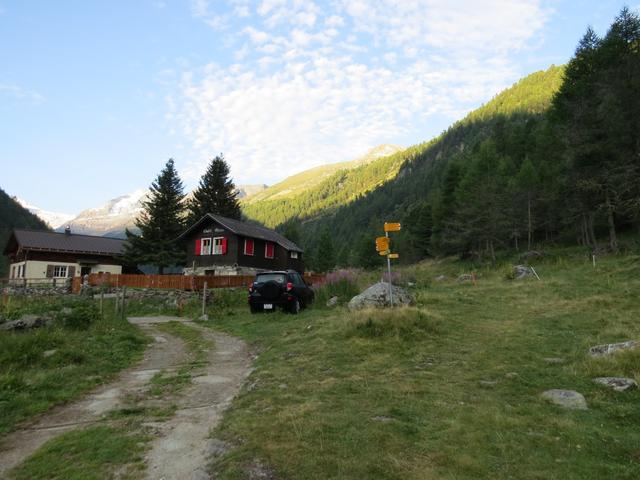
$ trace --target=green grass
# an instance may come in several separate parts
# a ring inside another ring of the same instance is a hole
[[[101,480],[107,478],[141,478],[145,437],[139,434],[130,434],[125,429],[100,425],[66,433],[48,442],[16,470],[12,471],[11,478],[18,480]],[[126,469],[121,467],[127,465]]]
[[[585,257],[554,257],[535,263],[542,280],[505,281],[503,265],[493,268],[450,262],[427,262],[402,271],[416,280],[414,308],[352,314],[345,309],[305,311],[300,315],[250,315],[238,310],[236,315],[221,316],[210,324],[251,341],[261,353],[246,388],[238,397],[214,435],[237,446],[213,466],[220,479],[246,478],[249,467],[259,462],[276,472],[278,478],[395,479],[572,479],[601,478],[634,479],[640,477],[640,392],[616,393],[593,383],[591,377],[627,375],[640,381],[640,352],[630,352],[607,359],[590,359],[586,353],[589,345],[640,338],[640,298],[640,256],[602,257],[594,270]],[[590,407],[588,411],[568,411],[542,401],[539,393],[551,388],[574,389],[584,394]],[[473,270],[478,273],[478,286],[455,283],[456,275]],[[431,279],[443,272],[452,280],[432,283]],[[547,357],[562,357],[563,363],[548,363]]]
[[[24,332],[0,332],[0,435],[10,430],[18,423],[61,403],[71,400],[113,377],[119,371],[127,367],[140,358],[146,344],[146,338],[137,328],[107,313],[104,318],[98,318],[88,324],[78,322],[80,316],[73,314],[74,323],[58,320],[51,326]],[[12,316],[15,312],[44,311],[59,311],[63,305],[71,305],[75,312],[91,312],[93,307],[82,301],[28,300],[15,300],[10,307]]]

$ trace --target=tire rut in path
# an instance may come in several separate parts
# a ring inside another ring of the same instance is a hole
[[[123,405],[128,395],[142,392],[154,374],[162,370],[170,370],[185,361],[186,353],[184,342],[180,339],[155,329],[152,324],[139,325],[154,340],[145,352],[143,358],[137,365],[122,372],[110,383],[99,387],[80,399],[54,408],[40,415],[3,438],[0,442],[0,478],[4,478],[8,472],[38,450],[45,442],[68,431],[103,420],[105,414]]]

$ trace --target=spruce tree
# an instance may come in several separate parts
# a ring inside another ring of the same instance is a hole
[[[241,219],[241,212],[234,183],[229,177],[230,171],[229,167],[221,153],[213,159],[209,165],[205,174],[201,177],[199,185],[193,194],[193,198],[189,201],[188,210],[189,224],[198,220],[208,213],[215,214],[230,218],[237,219]]]
[[[322,231],[319,238],[314,265],[318,271],[324,273],[335,267],[336,259],[336,254],[332,235],[329,229],[325,227]]]
[[[142,211],[135,224],[140,231],[140,235],[136,235],[126,229],[127,241],[124,254],[126,263],[133,265],[152,265],[157,266],[160,274],[164,273],[165,267],[184,264],[186,254],[182,245],[177,241],[177,237],[184,231],[184,201],[183,185],[175,168],[173,159],[170,159],[151,186],[146,200],[142,202]]]

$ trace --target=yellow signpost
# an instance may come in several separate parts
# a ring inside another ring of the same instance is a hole
[[[390,239],[387,237],[377,237],[376,240],[376,251],[381,252],[389,250],[390,243]]]
[[[388,257],[390,259],[397,259],[399,258],[399,254],[395,253],[391,254],[389,254]]]
[[[399,223],[389,223],[385,222],[384,226],[384,230],[385,232],[389,232],[400,231],[401,229],[401,224]]]
[[[388,249],[386,250],[380,251],[378,252],[380,256],[385,256],[390,254],[392,252]]]

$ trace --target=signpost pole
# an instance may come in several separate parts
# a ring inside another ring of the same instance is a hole
[[[391,275],[391,262],[388,254],[387,256],[388,276],[389,289],[389,293],[390,303],[392,307],[393,305],[393,296],[392,292]],[[388,232],[385,232],[385,235],[388,239],[389,235]]]

